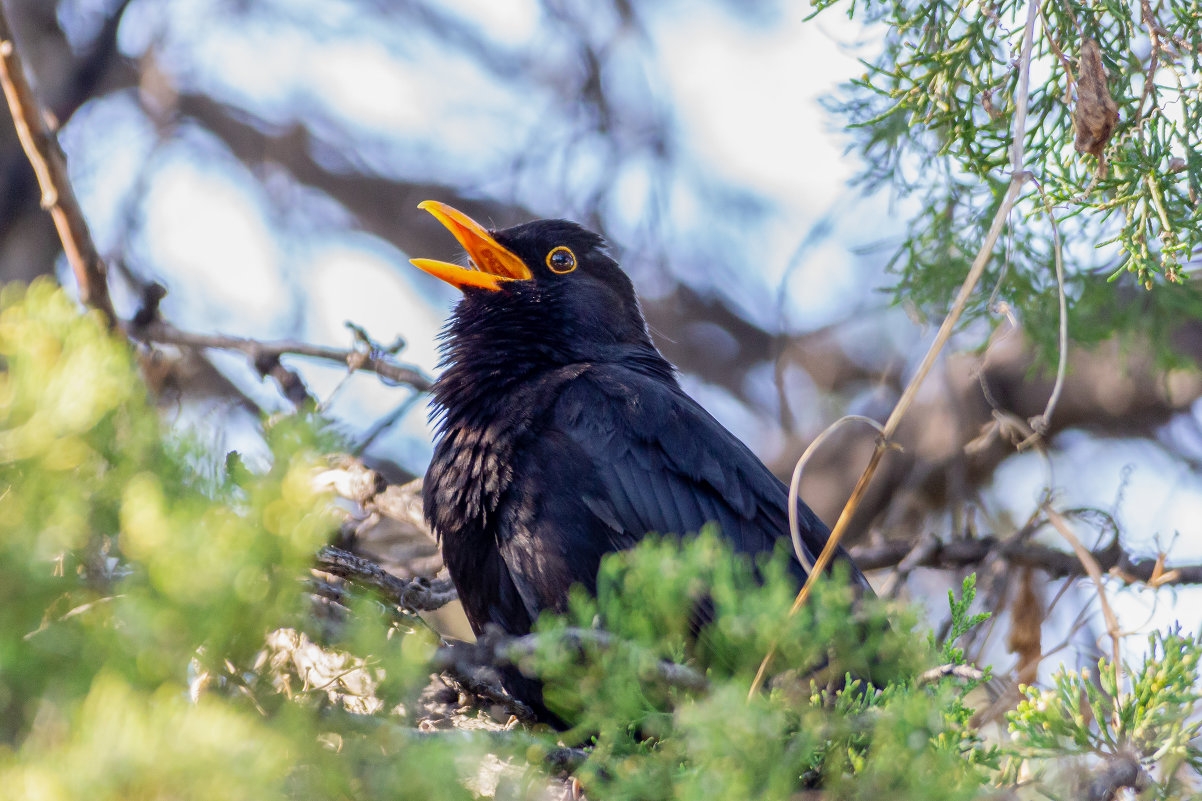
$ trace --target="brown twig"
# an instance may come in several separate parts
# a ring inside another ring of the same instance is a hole
[[[1071,93],[1074,80],[1073,70],[1071,63],[1057,44],[1053,31],[1043,11],[1043,2],[1041,1],[1038,8],[1039,17],[1050,48],[1055,56],[1059,59],[1066,76],[1065,101],[1066,106],[1071,100]]]
[[[80,299],[84,304],[101,312],[110,328],[116,324],[116,317],[108,290],[105,266],[96,249],[79,205],[69,183],[64,156],[55,137],[46,124],[46,117],[28,80],[3,8],[0,3],[0,84],[3,88],[18,136],[35,173],[42,192],[42,207],[50,213],[79,286]]]
[[[1120,665],[1120,648],[1121,634],[1117,619],[1109,603],[1106,595],[1100,566],[1089,550],[1084,547],[1064,518],[1047,503],[1043,508],[1048,520],[1072,547],[1076,555],[1095,584],[1098,596],[1106,623],[1108,633],[1112,641],[1112,651],[1116,680]]]
[[[883,435],[883,430],[880,424],[870,418],[859,415],[847,415],[834,422],[813,440],[795,464],[789,487],[788,502],[788,519],[791,538],[795,553],[799,561],[808,573],[812,573],[814,567],[802,542],[798,514],[800,480],[804,469],[809,460],[824,441],[846,423],[853,422],[865,423]]]
[[[342,363],[352,370],[363,370],[372,372],[386,381],[409,386],[419,391],[429,391],[433,381],[417,368],[397,362],[388,353],[374,348],[346,349],[312,345],[297,341],[264,341],[230,336],[198,334],[182,331],[161,320],[155,320],[143,326],[130,326],[129,336],[144,341],[188,347],[237,351],[246,355],[263,374],[270,374],[262,367],[277,364],[280,356],[291,355],[320,359]]]
[[[1054,249],[1054,264],[1057,281],[1059,318],[1058,327],[1058,362],[1055,383],[1043,413],[1028,420],[1029,424],[1038,436],[1044,436],[1047,432],[1049,424],[1062,392],[1067,372],[1068,344],[1068,319],[1062,251],[1063,247],[1059,228],[1052,204],[1040,181],[1033,180],[1042,200],[1045,212],[1052,229]]]
[[[1144,84],[1137,108],[1134,127],[1141,142],[1143,141],[1143,133],[1144,105],[1149,97],[1153,98],[1152,104],[1155,108],[1155,75],[1159,67],[1159,60],[1162,47],[1159,35],[1161,29],[1157,22],[1149,0],[1140,0],[1141,12],[1141,21],[1146,25],[1151,45],[1149,63],[1146,71]]]
[[[1021,187],[1028,176],[1023,167],[1023,156],[1029,88],[1031,54],[1038,3],[1030,3],[1021,50],[1018,93],[1011,151],[1011,179],[1006,193],[996,213],[989,230],[959,291],[930,348],[884,425],[884,429],[870,458],[842,511],[823,550],[794,602],[789,614],[794,615],[808,599],[814,582],[829,564],[892,438],[921,386],[947,342],[991,258],[998,238],[1018,198]],[[776,650],[774,643],[762,661],[749,691],[749,698],[755,695],[763,683]]]

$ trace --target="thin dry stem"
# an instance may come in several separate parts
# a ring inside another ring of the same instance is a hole
[[[808,573],[812,572],[813,566],[801,541],[797,508],[799,500],[799,484],[805,466],[816,451],[828,437],[845,424],[851,422],[859,422],[871,426],[883,435],[883,427],[871,418],[859,415],[846,415],[828,426],[806,449],[796,464],[792,475],[789,489],[788,504],[789,527],[793,546],[798,559]]]
[[[1038,15],[1038,2],[1029,3],[1020,59],[1019,90],[1017,99],[1011,154],[1011,178],[1009,187],[978,253],[946,317],[925,357],[884,425],[882,433],[866,467],[846,503],[824,548],[792,606],[789,615],[795,614],[809,597],[813,584],[829,564],[897,428],[912,404],[919,389],[948,340],[990,260],[998,238],[1017,200],[1022,184],[1028,176],[1023,168],[1024,146],[1029,88],[1029,78],[1035,19]],[[748,698],[753,697],[762,686],[777,648],[774,642],[762,661],[750,688]]]
[[[1057,280],[1059,313],[1058,363],[1055,383],[1043,413],[1033,418],[1029,422],[1036,433],[1042,436],[1046,431],[1062,392],[1066,376],[1068,348],[1068,328],[1067,305],[1062,254],[1062,240],[1051,202],[1039,181],[1034,181],[1039,193],[1052,228],[1054,249],[1054,260]]]
[[[1075,554],[1085,568],[1090,577],[1094,581],[1108,632],[1112,642],[1112,652],[1116,675],[1119,669],[1121,633],[1117,619],[1108,601],[1103,582],[1103,575],[1100,567],[1090,551],[1080,542],[1063,516],[1054,510],[1049,504],[1044,504],[1044,510],[1048,520],[1073,548]]]
[[[1122,691],[1121,676],[1121,631],[1116,617],[1109,603],[1104,587],[1102,573],[1098,564],[1088,549],[1087,550],[1073,532],[1067,521],[1046,502],[1043,508],[1049,521],[1072,547],[1075,553],[1095,584],[1097,594],[1106,624],[1107,631],[1112,643],[1112,663],[1117,697],[1114,704],[1115,724],[1122,705],[1121,700]]]

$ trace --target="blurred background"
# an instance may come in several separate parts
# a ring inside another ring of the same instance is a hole
[[[437,374],[437,334],[457,293],[407,264],[410,257],[455,258],[455,242],[417,203],[439,199],[496,228],[540,217],[570,217],[603,234],[637,286],[657,344],[680,369],[684,387],[784,478],[812,439],[844,413],[886,417],[939,324],[890,297],[889,259],[902,242],[910,206],[882,190],[864,195],[853,181],[861,169],[838,116],[838,86],[860,74],[880,39],[836,10],[803,24],[804,11],[782,0],[505,0],[170,0],[5,0],[27,66],[59,130],[74,185],[109,273],[119,317],[134,318],[153,284],[165,287],[161,316],[182,331],[352,348],[351,322],[376,343],[404,342],[396,358],[430,376]],[[1120,531],[1123,549],[1144,558],[1168,549],[1174,562],[1202,561],[1199,399],[1202,338],[1182,329],[1180,370],[1162,371],[1140,352],[1111,343],[1072,352],[1069,375],[1043,451],[1018,452],[998,420],[1041,413],[1053,383],[1003,309],[990,326],[973,325],[927,381],[852,528],[851,540],[867,551],[976,537],[1004,538],[1022,530],[1050,487],[1060,506],[1098,509],[1089,547],[1104,547]],[[242,354],[161,343],[142,354],[165,413],[223,455],[232,449],[261,460],[260,413],[288,412],[292,402]],[[349,449],[396,482],[423,473],[432,448],[424,393],[333,362],[292,356],[283,359],[344,435]],[[1092,590],[994,556],[953,571],[916,569],[898,589],[944,612],[947,588],[976,568],[1000,623],[982,634],[981,654],[1006,666],[1007,608],[1030,603],[1050,619],[1044,649],[1070,642],[1050,663],[1094,660],[1101,626]],[[73,283],[25,156],[7,122],[0,127],[0,279],[26,281],[45,273]],[[876,435],[849,427],[828,442],[806,469],[801,495],[831,524],[864,466]],[[1202,597],[1194,586],[1161,591],[1117,581],[1112,588],[1124,630],[1202,622]],[[1050,529],[1034,538],[1064,548]]]

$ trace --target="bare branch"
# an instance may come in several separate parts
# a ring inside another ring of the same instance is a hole
[[[325,546],[317,555],[318,568],[324,572],[347,579],[376,590],[391,602],[409,611],[430,611],[438,609],[457,599],[457,592],[450,580],[419,577],[404,579],[393,575],[372,561],[331,546]]]
[[[1013,566],[1040,569],[1053,578],[1084,577],[1089,575],[1081,561],[1073,554],[1035,543],[986,537],[942,542],[935,541],[931,547],[922,549],[921,556],[912,566],[940,569],[964,569],[978,566],[991,556],[1001,558]],[[1167,567],[1162,559],[1137,558],[1116,546],[1088,552],[1103,571],[1120,581],[1130,584],[1146,584],[1150,586],[1202,584],[1202,564],[1196,564]],[[881,545],[859,546],[851,550],[852,559],[865,571],[901,565],[916,549],[907,541],[898,541]]]
[[[117,322],[108,289],[105,266],[96,249],[79,205],[69,182],[64,156],[53,133],[48,128],[44,111],[38,102],[29,83],[2,5],[0,5],[0,83],[3,87],[18,136],[37,177],[42,193],[42,206],[50,213],[79,286],[80,299],[84,304],[101,312],[110,328]]]
[[[397,362],[386,350],[375,347],[344,349],[312,345],[296,341],[262,341],[234,336],[197,334],[182,331],[161,320],[154,320],[143,326],[130,326],[128,332],[131,337],[145,341],[189,347],[239,351],[246,355],[263,375],[272,374],[272,366],[278,365],[280,357],[290,355],[307,357],[343,363],[351,370],[363,370],[372,372],[387,382],[409,386],[418,391],[428,391],[434,382],[416,367]]]

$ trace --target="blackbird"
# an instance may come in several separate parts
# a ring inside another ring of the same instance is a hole
[[[440,541],[444,560],[475,633],[494,623],[511,635],[527,634],[541,611],[564,611],[572,584],[593,591],[603,555],[631,547],[649,532],[686,535],[713,521],[734,550],[753,555],[772,551],[781,539],[788,540],[788,489],[750,450],[681,389],[672,366],[653,345],[631,281],[608,254],[602,237],[566,220],[539,220],[491,232],[451,206],[429,200],[419,205],[448,228],[465,249],[474,268],[426,259],[412,259],[415,266],[459,288],[463,294],[442,334],[443,371],[433,386],[432,413],[438,440],[423,486],[424,513]],[[830,531],[808,506],[799,502],[800,539],[811,565],[825,544]],[[537,686],[512,670],[503,676],[507,688],[549,720]],[[841,548],[837,557],[848,566],[852,582],[866,589],[867,581]],[[800,587],[807,573],[795,556],[790,567]]]

